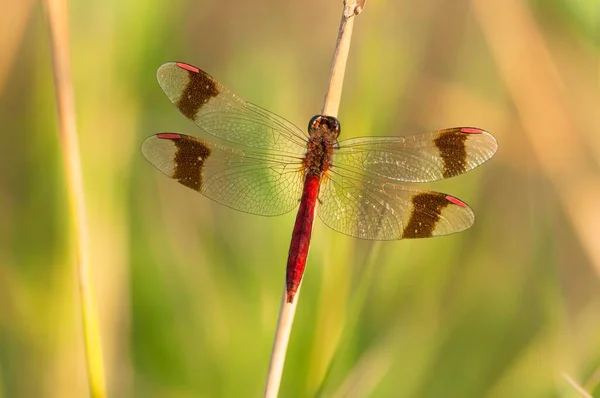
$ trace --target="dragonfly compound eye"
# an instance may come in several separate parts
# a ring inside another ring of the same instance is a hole
[[[327,116],[329,126],[330,130],[332,133],[334,138],[337,139],[339,136],[341,132],[341,126],[339,121],[336,117]]]
[[[333,134],[334,139],[337,139],[341,131],[341,127],[339,122],[337,118],[330,116],[321,115],[313,116],[309,122],[308,128],[309,132],[319,129],[324,128]]]
[[[321,115],[316,115],[311,118],[308,124],[308,130],[309,132],[312,130],[319,128],[322,121],[323,116]]]

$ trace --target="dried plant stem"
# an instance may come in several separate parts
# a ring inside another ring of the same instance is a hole
[[[325,115],[337,117],[341,97],[346,66],[351,40],[354,22],[354,16],[359,14],[362,10],[366,1],[364,0],[349,4],[345,1],[337,40],[332,62],[328,90],[325,97],[321,114]]]
[[[285,360],[286,353],[298,300],[301,284],[299,286],[292,304],[287,302],[287,285],[284,283],[284,287],[278,320],[269,367],[264,396],[268,398],[272,398],[277,397],[281,381]]]
[[[59,123],[59,138],[63,154],[64,169],[66,173],[69,207],[74,230],[75,245],[77,253],[77,278],[79,287],[82,310],[83,327],[88,374],[90,386],[91,397],[105,397],[106,393],[103,363],[97,312],[95,305],[91,278],[89,270],[88,232],[84,193],[76,123],[73,89],[71,80],[70,67],[68,21],[66,0],[45,0],[44,4],[46,9],[50,32],[50,41]]]
[[[586,398],[593,398],[591,394],[589,393],[574,380],[571,376],[566,373],[561,374],[565,380],[583,397]]]
[[[338,112],[341,96],[345,71],[353,28],[354,16],[359,14],[364,7],[366,0],[357,0],[350,4],[344,0],[344,7],[332,63],[329,85],[325,98],[321,114],[336,117]],[[287,348],[298,301],[301,286],[300,285],[291,304],[286,301],[286,286],[284,286],[280,310],[271,357],[264,395],[267,398],[277,398],[281,381]]]

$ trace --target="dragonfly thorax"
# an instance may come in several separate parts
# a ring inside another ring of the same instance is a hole
[[[317,115],[310,120],[308,128],[309,135],[309,139],[307,147],[307,151],[303,163],[307,172],[314,175],[320,175],[331,167],[332,162],[333,150],[340,133],[341,129],[339,121],[334,117],[321,115]]]

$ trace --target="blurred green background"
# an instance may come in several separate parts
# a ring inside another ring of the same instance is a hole
[[[478,217],[474,226],[464,233],[442,238],[381,243],[360,241],[338,234],[317,221],[282,384],[281,397],[580,397],[570,379],[600,398],[600,3],[596,0],[427,0],[408,2],[371,0],[356,22],[340,112],[343,136],[404,135],[463,125],[485,128],[498,137],[500,152],[488,163],[467,175],[427,186],[459,197],[471,205]],[[321,107],[341,10],[341,1],[176,1],[109,0],[101,2],[73,1],[70,5],[72,65],[91,239],[92,268],[99,309],[109,393],[113,397],[252,397],[262,394],[283,285],[287,252],[295,214],[266,219],[229,210],[166,178],[144,160],[139,150],[144,137],[163,131],[203,134],[171,105],[156,82],[155,71],[164,62],[176,60],[197,65],[247,99],[281,115],[302,127]],[[0,117],[3,137],[0,146],[0,397],[83,397],[88,395],[73,247],[58,137],[47,25],[42,6],[32,0],[4,2],[0,16]]]

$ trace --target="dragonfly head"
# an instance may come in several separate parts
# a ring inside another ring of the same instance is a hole
[[[336,141],[340,134],[341,130],[340,123],[337,118],[330,116],[321,115],[317,115],[312,117],[308,125],[308,131],[311,136],[317,131],[329,133],[332,137]]]

